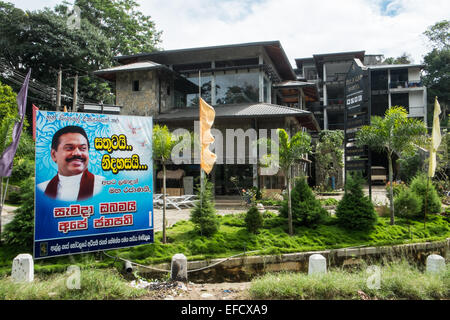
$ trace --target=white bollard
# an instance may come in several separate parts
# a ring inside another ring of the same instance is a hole
[[[309,257],[308,275],[315,274],[324,274],[327,272],[326,259],[325,257],[319,254],[314,254]]]
[[[185,255],[183,254],[176,254],[172,257],[171,266],[171,280],[176,281],[180,281],[187,282],[187,259]]]
[[[442,256],[434,254],[432,254],[428,256],[426,260],[426,271],[429,272],[433,273],[437,273],[445,269],[445,260]]]
[[[29,254],[20,254],[14,258],[12,266],[11,277],[15,282],[33,282],[34,278],[34,266],[33,257]]]

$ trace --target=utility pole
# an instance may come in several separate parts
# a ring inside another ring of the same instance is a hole
[[[61,94],[62,78],[62,74],[61,65],[60,65],[58,73],[57,88],[56,106],[56,111],[61,111]]]
[[[77,72],[74,79],[74,86],[73,101],[72,112],[76,112],[77,110],[77,108],[76,110],[78,101],[77,97],[78,85],[78,72]]]

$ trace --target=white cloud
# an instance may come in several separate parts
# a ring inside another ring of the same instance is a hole
[[[147,1],[139,0],[143,11],[153,17],[158,28],[163,31],[163,49],[175,49],[257,41],[280,40],[283,47],[292,63],[295,58],[310,56],[317,53],[364,50],[368,53],[381,54],[388,56],[399,56],[405,52],[411,55],[415,63],[421,62],[423,57],[429,50],[422,35],[426,28],[443,19],[449,19],[450,2],[446,0],[431,0],[427,1],[415,0],[375,0],[316,1],[292,0],[240,1],[233,0],[229,1],[193,0],[187,2],[183,0],[153,0]],[[384,2],[385,6],[384,14],[381,6]]]
[[[158,30],[162,30],[162,46],[165,50],[261,41],[279,40],[293,65],[295,58],[307,57],[319,53],[364,50],[368,53],[380,54],[397,57],[406,52],[412,56],[415,63],[422,62],[422,58],[429,50],[422,34],[428,27],[441,20],[450,18],[450,1],[444,0],[313,0],[137,0],[141,5],[141,10],[155,21]],[[57,0],[47,0],[38,2],[31,0],[16,0],[12,2],[22,8],[34,9],[46,6],[53,7]]]

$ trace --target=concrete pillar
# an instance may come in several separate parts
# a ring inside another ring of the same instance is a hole
[[[11,278],[16,282],[33,282],[34,278],[34,266],[33,257],[29,254],[20,254],[14,258],[12,266]]]
[[[328,102],[327,91],[327,87],[326,83],[327,79],[326,69],[326,65],[324,62],[323,67],[323,119],[324,123],[323,128],[324,130],[328,130],[328,123],[327,108]]]
[[[216,76],[215,72],[213,71],[211,75],[211,104],[213,107],[216,103]],[[211,67],[214,71],[215,68],[215,61],[212,61],[211,63]]]
[[[183,254],[176,254],[172,257],[171,266],[171,280],[176,281],[180,281],[187,282],[187,259],[185,255]]]
[[[388,69],[388,96],[388,107],[391,107],[391,95],[390,88],[391,76],[390,69]]]
[[[432,254],[426,258],[426,270],[427,272],[436,273],[443,271],[445,268],[445,260],[442,256],[434,254]]]
[[[327,272],[326,259],[325,257],[319,254],[314,254],[309,257],[308,275],[317,274],[324,274]]]
[[[259,70],[259,102],[264,102],[264,74],[263,70]],[[260,55],[259,58],[259,64],[263,66],[264,62],[262,55]]]

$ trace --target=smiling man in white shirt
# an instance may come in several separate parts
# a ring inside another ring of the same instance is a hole
[[[37,186],[41,190],[48,196],[55,199],[66,201],[74,201],[87,199],[99,193],[101,190],[104,177],[92,174],[88,171],[89,155],[89,141],[86,133],[83,128],[76,126],[67,126],[57,131],[53,136],[51,150],[51,157],[58,167],[58,174],[52,179],[41,183]]]

